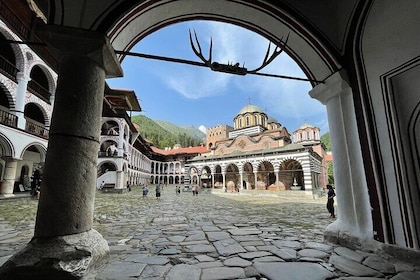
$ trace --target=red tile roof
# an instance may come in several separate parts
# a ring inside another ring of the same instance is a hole
[[[205,146],[198,146],[194,147],[180,148],[168,150],[163,150],[153,146],[151,147],[154,152],[164,155],[168,155],[185,154],[199,154],[207,152],[207,150]]]

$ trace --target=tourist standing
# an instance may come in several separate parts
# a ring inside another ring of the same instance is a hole
[[[336,195],[333,189],[332,185],[328,184],[327,186],[328,192],[327,205],[327,209],[330,214],[331,219],[332,218],[335,218],[334,199],[334,198]]]
[[[143,188],[143,200],[146,196],[147,198],[147,195],[149,191],[147,186],[146,184]]]
[[[160,199],[161,195],[161,188],[159,184],[156,186],[156,198],[159,199]]]

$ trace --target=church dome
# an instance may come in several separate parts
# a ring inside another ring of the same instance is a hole
[[[256,113],[256,112],[260,113],[264,113],[262,109],[261,109],[257,106],[249,104],[248,105],[242,108],[238,114],[239,115],[247,113]]]
[[[299,127],[299,129],[303,129],[301,130],[308,128],[315,128],[315,127],[307,123],[304,123],[303,125]]]

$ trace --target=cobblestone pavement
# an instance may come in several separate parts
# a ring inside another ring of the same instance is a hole
[[[174,186],[167,186],[162,192],[162,199],[156,200],[153,187],[147,198],[143,199],[139,187],[126,194],[97,193],[95,204],[94,228],[100,232],[108,242],[110,247],[110,259],[95,277],[91,275],[89,279],[164,279],[168,280],[185,279],[300,279],[391,279],[395,280],[412,279],[420,279],[420,267],[398,261],[387,256],[352,250],[323,242],[323,229],[334,220],[329,218],[325,206],[325,197],[315,199],[290,193],[279,196],[253,195],[243,193],[203,192],[194,197],[191,192],[181,192],[180,196],[175,195]],[[4,263],[12,254],[24,246],[32,237],[36,212],[37,200],[0,201],[0,264]]]

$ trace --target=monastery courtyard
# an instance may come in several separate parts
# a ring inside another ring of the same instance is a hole
[[[163,279],[171,280],[182,279],[320,279],[420,279],[420,266],[395,261],[384,255],[379,256],[371,253],[351,250],[340,246],[323,243],[323,230],[332,221],[325,207],[326,197],[315,199],[300,192],[283,192],[281,197],[270,193],[263,195],[251,195],[247,193],[225,193],[220,190],[210,191],[201,191],[198,196],[193,196],[191,192],[182,192],[178,197],[175,193],[174,186],[167,186],[163,189],[161,200],[156,200],[153,185],[147,198],[143,200],[141,188],[134,188],[130,193],[120,194],[111,194],[97,191],[95,205],[94,228],[102,234],[110,246],[110,259],[95,275],[87,279]],[[0,201],[0,265],[27,243],[33,235],[37,203],[36,199],[15,199]]]

